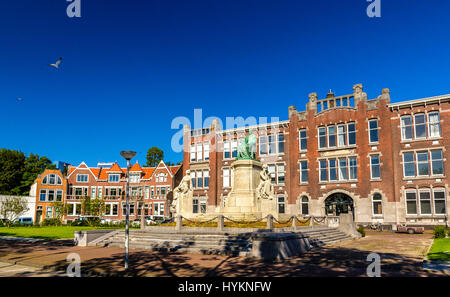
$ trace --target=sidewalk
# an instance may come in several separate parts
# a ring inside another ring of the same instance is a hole
[[[73,245],[71,240],[57,240],[42,242],[35,242],[0,240],[0,262],[12,263],[37,267],[46,270],[65,271],[68,265],[67,256],[72,253],[78,253],[81,260],[81,276],[139,276],[154,277],[158,276],[179,277],[187,276],[198,277],[206,276],[255,277],[346,276],[366,276],[366,269],[370,263],[366,261],[367,255],[373,251],[379,253],[382,259],[381,276],[449,276],[449,272],[441,271],[427,271],[423,269],[423,258],[421,254],[429,241],[429,235],[417,235],[382,233],[370,233],[368,237],[358,240],[353,240],[314,249],[299,257],[281,262],[264,262],[260,260],[240,257],[234,257],[194,254],[180,254],[156,252],[144,250],[130,250],[130,269],[126,273],[124,269],[124,249],[111,247],[78,247]],[[411,241],[417,244],[411,247]]]

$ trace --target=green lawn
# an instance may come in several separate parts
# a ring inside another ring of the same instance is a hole
[[[440,239],[434,239],[434,242],[428,254],[428,259],[431,260],[450,261],[450,238],[444,238]]]
[[[74,238],[74,231],[92,230],[103,229],[118,229],[111,227],[87,227],[79,226],[81,227],[73,226],[50,226],[46,227],[13,227],[9,228],[5,227],[0,227],[0,236],[24,237],[28,238],[51,239],[70,239]]]

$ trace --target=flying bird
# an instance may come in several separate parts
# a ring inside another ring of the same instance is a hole
[[[57,69],[59,68],[59,64],[61,63],[62,59],[62,57],[60,57],[58,61],[54,64],[49,64],[49,66],[51,66]]]

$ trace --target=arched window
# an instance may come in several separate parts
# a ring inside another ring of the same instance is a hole
[[[62,185],[62,182],[61,178],[57,175],[53,174],[49,174],[45,176],[42,181],[42,184],[49,185]]]
[[[302,196],[301,199],[301,206],[300,204],[301,210],[301,214],[304,215],[308,215],[309,213],[309,201],[308,197],[304,196]]]
[[[372,197],[373,210],[373,214],[376,215],[382,215],[382,198],[381,194],[377,193],[375,193]]]

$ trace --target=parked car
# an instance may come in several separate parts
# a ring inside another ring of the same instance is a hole
[[[28,225],[32,225],[33,223],[33,219],[30,217],[23,217],[19,218],[15,220],[14,221],[15,224]]]
[[[77,218],[70,224],[73,226],[85,226],[96,222],[100,223],[101,218],[98,216],[81,216]]]
[[[397,225],[397,232],[400,233],[418,234],[422,234],[424,231],[424,227],[411,226],[407,226],[404,224],[400,224],[402,225]]]

